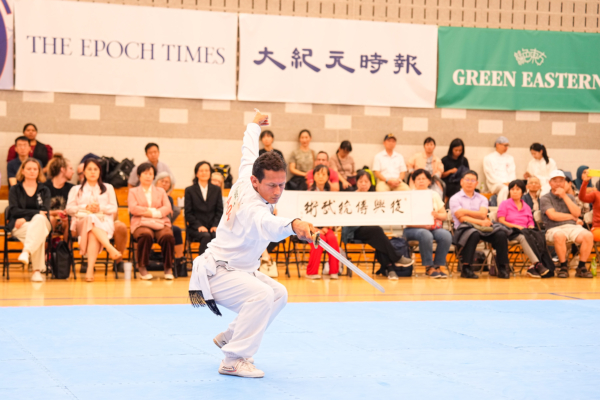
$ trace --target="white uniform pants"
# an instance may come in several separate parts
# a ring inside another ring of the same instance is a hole
[[[493,194],[497,194],[497,203],[499,207],[500,203],[508,198],[509,191],[508,190],[508,186],[501,183],[494,185],[491,189],[491,190]]]
[[[25,222],[21,227],[12,231],[12,235],[24,244],[24,249],[29,252],[33,270],[43,272],[46,270],[45,259],[45,245],[46,239],[51,229],[50,223],[46,217],[40,214],[33,216],[30,222]]]
[[[227,358],[245,358],[252,357],[258,350],[266,329],[286,304],[288,295],[286,287],[259,271],[252,273],[237,271],[230,271],[223,267],[218,267],[216,275],[208,278],[212,294],[216,303],[238,314],[236,318],[230,323],[225,334],[228,343],[221,349]]]

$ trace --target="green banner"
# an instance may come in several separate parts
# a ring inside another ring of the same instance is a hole
[[[600,34],[517,30],[439,27],[439,69],[436,107],[448,108],[574,112],[600,112]]]

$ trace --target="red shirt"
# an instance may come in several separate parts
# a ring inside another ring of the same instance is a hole
[[[587,189],[589,181],[583,181],[579,194],[579,198],[582,202],[587,203],[591,203],[593,212],[592,220],[592,228],[600,227],[600,192],[597,190],[591,193],[587,194]]]
[[[16,158],[17,158],[16,150],[15,149],[15,145],[13,144],[9,149],[7,159],[7,163],[11,161]],[[51,146],[49,145],[44,145],[46,148],[48,156],[47,159],[46,164],[53,156],[53,150]],[[34,157],[35,146],[33,146],[30,151],[29,156],[30,157]],[[42,166],[45,167],[45,165]]]

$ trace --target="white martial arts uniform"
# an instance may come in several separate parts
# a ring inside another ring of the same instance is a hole
[[[541,186],[541,192],[540,196],[547,194],[550,190],[549,179],[550,173],[558,168],[556,162],[550,157],[548,164],[543,158],[539,160],[533,159],[528,163],[527,171],[531,176],[535,176],[539,178]]]
[[[190,285],[190,292],[201,290],[205,301],[213,299],[215,303],[239,314],[224,333],[228,343],[221,349],[227,358],[251,358],[258,350],[265,330],[287,302],[287,291],[284,286],[258,271],[261,255],[270,242],[278,242],[294,234],[292,227],[293,219],[273,216],[274,206],[265,201],[253,187],[250,179],[254,162],[259,154],[259,136],[262,130],[256,123],[249,123],[244,136],[242,150],[242,158],[237,182],[233,185],[226,203],[225,211],[218,226],[215,239],[210,242],[206,252],[195,259]]]
[[[501,154],[496,151],[493,152],[484,157],[484,171],[486,178],[486,183],[488,188],[492,193],[497,194],[497,203],[499,204],[508,198],[508,186],[503,183],[509,183],[516,179],[516,168],[514,158],[506,152]]]

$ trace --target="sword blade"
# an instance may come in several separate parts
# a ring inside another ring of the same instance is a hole
[[[318,240],[318,244],[331,255],[337,259],[343,264],[354,272],[370,284],[381,292],[385,294],[385,289],[364,272],[352,263],[329,245],[322,240]]]

